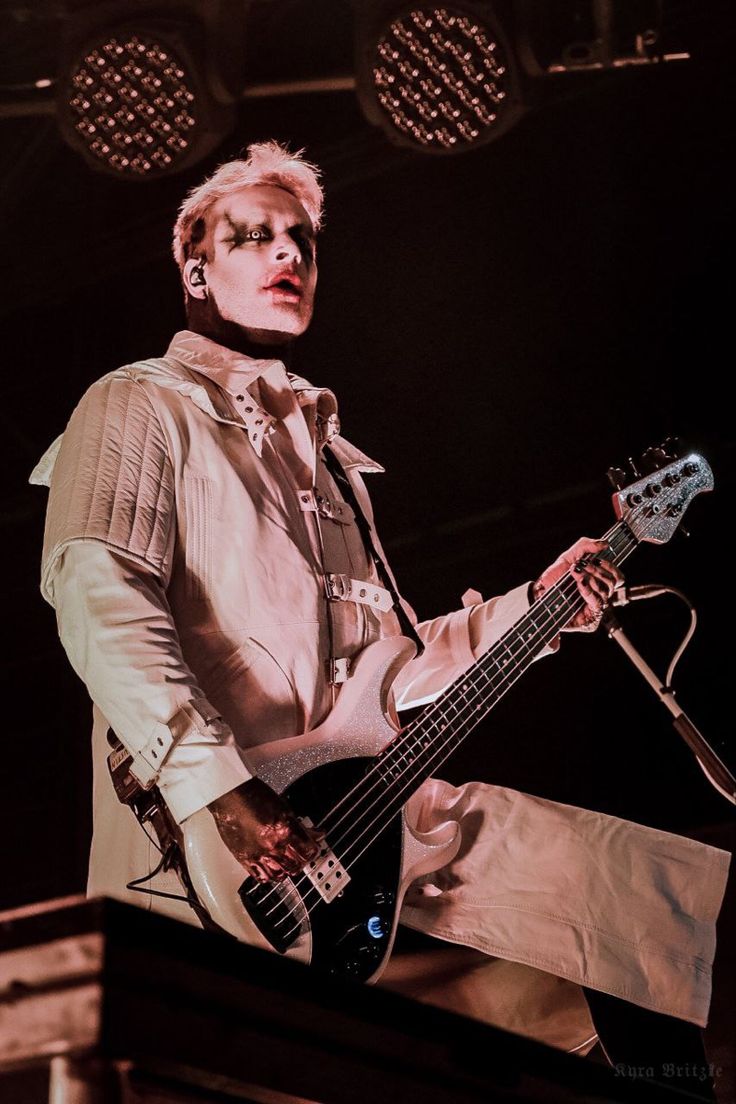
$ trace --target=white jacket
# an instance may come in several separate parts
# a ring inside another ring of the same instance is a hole
[[[353,518],[315,446],[329,439],[367,516],[372,516],[361,473],[383,470],[339,435],[334,395],[289,376],[280,362],[251,360],[186,331],[175,337],[165,357],[124,367],[94,384],[80,402],[62,439],[49,450],[31,479],[51,486],[43,555],[42,592],[57,611],[60,638],[94,702],[95,815],[89,890],[141,903],[124,885],[156,866],[156,855],[129,811],[116,802],[106,771],[106,730],[110,726],[134,755],[135,773],[144,784],[157,783],[178,822],[249,777],[247,747],[296,735],[321,723],[332,705],[326,669],[329,650],[322,567],[313,514],[319,492],[326,570],[365,582],[369,601],[334,602],[334,655],[350,658],[378,637],[400,633]],[[725,886],[728,854],[681,837],[477,782],[458,788],[433,780],[425,785],[424,826],[452,817],[460,822],[468,841],[454,861],[408,895],[401,920],[435,934],[704,1025],[707,1014],[716,918]],[[417,625],[426,651],[403,670],[396,687],[402,706],[431,700],[523,614],[528,605],[526,584],[510,593]],[[188,906],[152,897],[149,906],[193,922]]]

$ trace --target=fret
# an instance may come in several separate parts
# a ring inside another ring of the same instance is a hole
[[[469,681],[465,681],[461,686],[459,692],[463,703],[467,703],[468,699],[468,696],[471,692],[471,685]]]
[[[525,644],[534,641],[538,636],[540,630],[536,621],[531,615],[527,615],[525,627],[518,629],[518,634]]]
[[[457,716],[459,712],[459,708],[455,701],[451,700],[443,703],[441,708],[443,709],[444,714],[448,719],[452,719],[450,715],[450,710]]]
[[[501,669],[496,662],[494,657],[489,654],[491,653],[486,653],[484,660],[484,664],[482,669],[488,681],[491,682],[492,678],[491,671],[493,672],[493,676],[497,678],[501,675]]]
[[[375,769],[384,782],[392,781],[404,774],[409,767],[413,766],[417,756],[412,746],[402,742],[400,738],[383,752],[376,762]]]

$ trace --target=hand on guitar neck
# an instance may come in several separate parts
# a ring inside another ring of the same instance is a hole
[[[295,874],[317,855],[322,837],[320,833],[304,825],[295,815],[285,800],[265,783],[253,777],[209,804],[208,808],[213,816],[221,838],[231,852],[249,874],[259,881],[280,881],[290,875]]]
[[[623,584],[623,576],[618,568],[604,557],[609,548],[606,541],[585,538],[581,538],[546,569],[532,587],[532,593],[535,601],[571,569],[579,591],[586,604],[565,627],[563,631],[592,631],[596,629],[615,589]]]

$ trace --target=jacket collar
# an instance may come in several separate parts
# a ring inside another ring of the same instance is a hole
[[[320,447],[332,440],[339,432],[340,427],[336,397],[330,389],[316,387],[304,379],[287,372],[282,360],[267,358],[253,358],[218,344],[208,338],[191,331],[180,331],[173,337],[165,357],[172,358],[213,382],[220,390],[235,399],[262,377],[288,380],[304,413],[310,431],[315,431]],[[259,408],[257,414],[270,420],[268,413]]]
[[[383,472],[385,469],[341,436],[337,399],[330,389],[317,387],[302,377],[287,373],[282,361],[274,359],[255,359],[222,346],[199,334],[186,330],[175,333],[165,356],[175,360],[208,379],[231,397],[236,397],[262,376],[278,370],[286,374],[310,428],[314,428],[320,446],[329,443],[343,467],[367,472]],[[232,421],[232,413],[217,410],[218,415]],[[216,405],[217,399],[208,388],[210,397]]]
[[[178,361],[214,382],[219,388],[233,396],[240,393],[271,368],[279,366],[285,372],[285,367],[280,360],[272,358],[255,359],[220,345],[206,337],[188,330],[175,333],[165,355]]]
[[[314,426],[320,444],[329,443],[343,467],[368,472],[384,472],[384,468],[339,435],[339,422],[335,394],[328,389],[316,387],[304,379],[287,373],[282,361],[269,359],[257,360],[223,347],[201,335],[185,330],[174,335],[163,359],[140,361],[116,370],[102,378],[125,377],[149,381],[159,386],[181,392],[204,412],[219,421],[242,426],[243,420],[235,416],[232,405],[225,396],[235,397],[263,375],[272,371],[287,376],[309,426]],[[62,440],[61,434],[49,447],[31,474],[29,483],[49,486]],[[257,420],[262,413],[264,424],[275,420],[257,407],[250,416]],[[259,430],[259,440],[254,446],[259,455],[263,430]]]

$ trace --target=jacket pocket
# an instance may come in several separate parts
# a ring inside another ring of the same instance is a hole
[[[207,597],[211,585],[212,561],[212,481],[202,476],[187,475],[184,479],[184,493],[186,526],[185,559],[186,583],[185,587],[187,598],[201,600]]]
[[[239,745],[245,747],[299,734],[300,711],[294,683],[287,670],[265,646],[250,636],[239,644],[238,649],[219,662],[211,672],[207,687],[202,686],[208,699],[222,714],[232,729]]]

